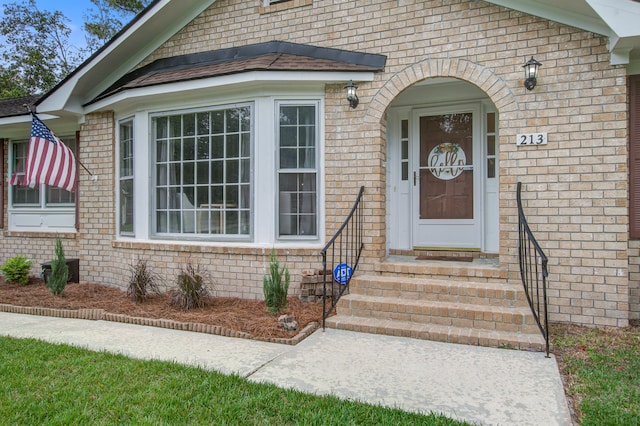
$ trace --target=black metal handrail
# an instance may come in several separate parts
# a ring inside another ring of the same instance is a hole
[[[321,252],[322,259],[323,287],[323,331],[325,327],[326,319],[336,306],[339,299],[347,290],[352,277],[357,268],[364,245],[363,240],[363,217],[362,200],[364,192],[364,186],[362,186],[352,209],[344,222],[332,238],[325,246]],[[331,284],[329,293],[327,287],[327,275]],[[327,302],[330,297],[331,302],[327,310]]]
[[[522,208],[521,193],[521,182],[517,182],[517,199],[519,231],[519,239],[518,248],[519,255],[520,273],[526,296],[534,317],[542,333],[546,343],[546,354],[549,358],[549,336],[548,313],[547,287],[548,267],[548,259],[536,240],[528,224]]]

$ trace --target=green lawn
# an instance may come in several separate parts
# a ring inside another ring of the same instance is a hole
[[[137,424],[214,424],[285,425],[289,424],[320,425],[397,425],[401,424],[430,425],[457,425],[464,424],[436,415],[425,416],[351,401],[343,401],[333,397],[318,397],[269,385],[251,383],[237,376],[229,376],[168,362],[134,360],[118,355],[93,352],[64,345],[53,345],[34,340],[0,337],[0,425]]]
[[[640,425],[640,328],[634,327],[623,329],[593,329],[571,326],[555,326],[552,330],[554,350],[565,380],[565,391],[573,400],[578,420],[583,426],[630,425]]]

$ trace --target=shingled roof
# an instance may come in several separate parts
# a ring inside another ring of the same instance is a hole
[[[91,103],[125,90],[144,87],[253,71],[383,71],[386,61],[386,56],[311,46],[286,42],[273,41],[264,43],[166,58],[157,60],[126,75],[90,102]]]
[[[34,105],[38,99],[40,99],[41,95],[34,95],[23,97],[10,99],[0,100],[0,118],[10,117],[24,115],[28,114],[29,110],[24,106],[27,105],[33,112],[36,109]]]

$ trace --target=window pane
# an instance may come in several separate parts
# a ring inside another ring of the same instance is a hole
[[[183,181],[185,185],[190,185],[195,183],[194,177],[195,171],[195,163],[191,162],[189,163],[184,163],[183,168]]]
[[[166,141],[157,141],[156,148],[157,153],[156,154],[156,161],[161,162],[166,162],[168,157],[168,142]]]
[[[495,123],[495,113],[487,113],[487,132],[490,133],[494,133],[496,132]]]
[[[134,229],[133,225],[134,209],[133,186],[133,179],[128,179],[120,181],[120,233],[133,233]]]
[[[168,137],[168,131],[167,118],[164,117],[156,119],[156,138],[159,139],[164,139]]]
[[[280,169],[294,169],[298,167],[297,158],[297,153],[298,155],[297,149],[285,148],[280,149]]]
[[[488,159],[487,160],[488,164],[487,165],[487,177],[490,178],[495,178],[495,168],[496,170],[495,163],[495,158],[490,158]]]
[[[294,127],[281,127],[280,132],[280,147],[296,147],[298,143],[297,140],[297,129]]]
[[[220,159],[225,157],[224,150],[224,136],[215,136],[211,138],[211,148],[212,158],[215,159]]]
[[[292,125],[296,125],[298,123],[297,116],[298,107],[292,106],[282,106],[280,109],[280,126]]]
[[[209,113],[198,113],[197,116],[197,131],[198,135],[206,135],[210,134],[210,124],[209,120],[210,116]]]
[[[193,138],[186,138],[183,142],[183,160],[187,161],[196,159],[195,158],[195,139]]]
[[[224,167],[224,162],[222,161],[214,161],[212,162],[211,163],[211,183],[213,183],[220,184],[224,182],[224,173],[223,175]]]
[[[174,137],[181,136],[182,134],[182,129],[181,116],[173,116],[169,117],[169,137]]]
[[[226,146],[226,158],[235,158],[239,157],[239,136],[237,135],[230,135],[227,137]]]
[[[239,182],[239,160],[228,160],[226,163],[226,182],[231,183],[235,183]]]
[[[228,235],[249,234],[250,230],[251,198],[251,109],[247,107],[222,109],[203,113],[176,114],[169,117],[156,118],[156,128],[160,129],[155,141],[158,151],[156,158],[156,208],[157,232],[181,234],[224,234]],[[168,140],[159,140],[158,134],[164,131],[163,126],[167,126]],[[158,192],[164,186],[169,186],[163,193]]]
[[[200,160],[204,160],[209,159],[209,137],[199,137],[197,140],[197,159]]]
[[[195,114],[188,114],[183,116],[184,135],[187,136],[194,136],[195,134]]]
[[[491,155],[492,156],[496,155],[496,149],[495,136],[493,135],[489,135],[491,136],[487,136],[487,155]]]
[[[401,123],[401,137],[402,139],[406,139],[409,137],[408,134],[408,120],[402,120]]]
[[[316,117],[315,110],[315,106],[303,106],[298,108],[299,115],[298,118],[298,123],[302,125],[310,125],[315,127]]]

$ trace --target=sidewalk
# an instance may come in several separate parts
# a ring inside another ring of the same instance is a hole
[[[230,374],[235,373],[255,382],[266,382],[315,394],[331,394],[344,399],[351,399],[418,412],[441,412],[449,417],[474,423],[492,425],[572,425],[555,357],[545,358],[545,354],[469,346],[334,330],[318,331],[296,346],[291,346],[197,333],[119,323],[0,313],[0,335],[38,339],[54,343],[65,343],[93,350],[119,353],[135,358],[170,360]]]

